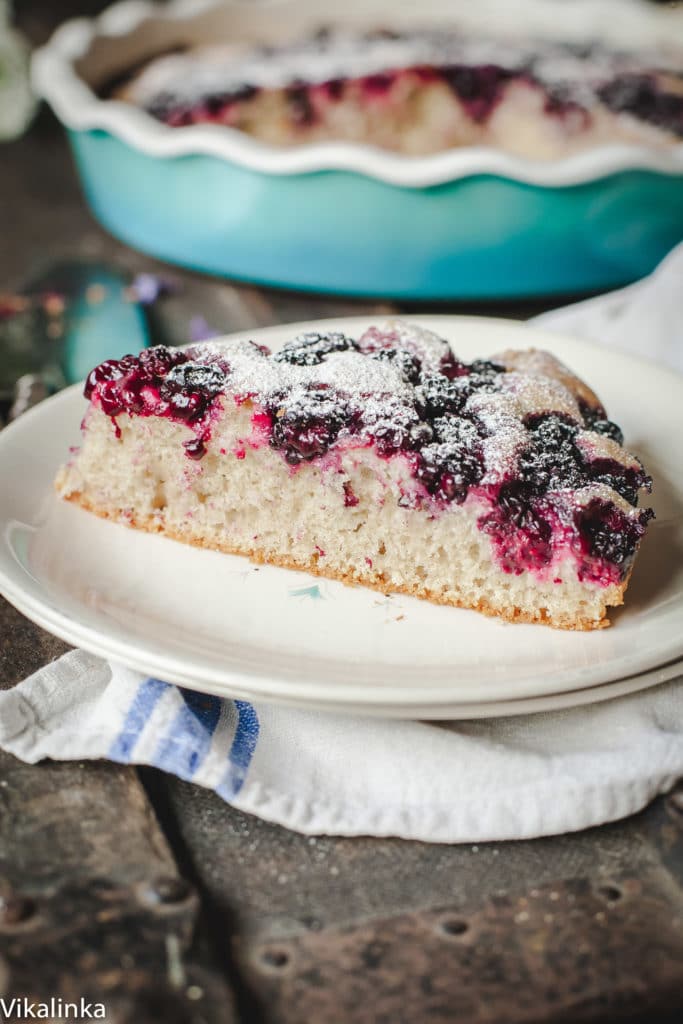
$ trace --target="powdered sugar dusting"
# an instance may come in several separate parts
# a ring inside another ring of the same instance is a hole
[[[487,435],[483,442],[484,460],[486,471],[482,482],[486,484],[497,484],[502,482],[513,474],[520,454],[528,440],[528,433],[519,416],[519,407],[513,396],[505,393],[483,393],[479,392],[469,399],[467,407],[485,427]]]
[[[297,336],[273,354],[262,344],[220,338],[175,351],[161,347],[99,365],[89,376],[85,394],[110,417],[120,438],[120,416],[164,417],[188,429],[183,455],[199,464],[215,442],[211,441],[221,416],[230,416],[232,404],[250,411],[252,432],[248,441],[221,456],[245,459],[248,450],[268,445],[281,454],[294,473],[317,459],[341,473],[341,456],[354,448],[372,448],[381,459],[401,458],[406,481],[397,500],[406,509],[424,508],[431,517],[470,500],[483,506],[478,526],[491,537],[505,572],[541,571],[559,557],[559,546],[576,533],[583,571],[603,581],[625,573],[651,512],[636,508],[640,491],[651,484],[639,461],[621,447],[621,430],[607,418],[596,396],[548,353],[505,353],[505,363],[481,359],[466,363],[457,358],[444,338],[412,324],[393,320],[353,338],[337,331],[311,332]],[[609,560],[619,568],[605,573],[595,560]],[[352,507],[353,496],[345,493],[345,507]]]
[[[359,32],[338,27],[280,47],[257,48],[247,53],[231,45],[208,45],[180,54],[163,55],[150,63],[127,88],[130,99],[144,106],[153,104],[161,95],[170,95],[191,104],[208,95],[233,94],[238,96],[247,88],[284,88],[301,82],[314,83],[361,77],[409,67],[498,66],[509,69],[512,74],[530,76],[552,88],[562,85],[575,102],[589,105],[596,100],[596,86],[619,74],[641,72],[644,67],[675,67],[671,59],[652,52],[637,56],[623,52],[612,52],[597,43],[589,47],[543,41],[526,42],[519,39],[470,36],[445,27],[438,29],[416,29],[405,35],[393,32]]]
[[[550,412],[566,415],[579,424],[581,420],[581,414],[576,400],[568,388],[558,380],[544,376],[530,376],[512,371],[505,374],[501,381],[501,390],[513,397],[517,415],[521,418],[531,414]]]
[[[640,463],[636,458],[612,438],[592,431],[580,431],[576,438],[576,444],[589,462],[599,459],[605,459],[613,461],[625,467],[640,468]]]
[[[310,430],[316,428],[318,444],[310,450],[315,457],[334,444],[356,437],[359,444],[375,443],[384,454],[414,450],[428,464],[453,468],[455,462],[473,456],[481,461],[476,483],[496,485],[516,474],[520,456],[529,446],[531,435],[527,421],[550,415],[576,424],[576,444],[587,460],[604,459],[625,467],[640,467],[638,461],[610,437],[583,429],[582,411],[572,388],[595,397],[569,370],[547,353],[531,351],[504,355],[510,366],[519,367],[502,373],[496,363],[461,364],[446,341],[427,329],[395,319],[365,331],[358,340],[339,334],[324,335],[313,333],[295,338],[273,357],[251,342],[216,339],[185,350],[194,361],[219,364],[226,374],[226,390],[240,402],[248,397],[276,418],[281,429],[291,426],[291,441],[296,426],[306,432],[307,451],[311,444]]]

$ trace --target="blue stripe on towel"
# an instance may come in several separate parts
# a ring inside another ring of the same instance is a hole
[[[233,741],[228,756],[229,766],[221,782],[216,788],[217,794],[227,801],[234,798],[242,788],[258,741],[260,726],[256,711],[250,703],[235,699],[234,704],[238,714],[238,720]]]
[[[186,779],[191,779],[210,750],[212,739],[220,717],[222,702],[216,697],[178,688],[184,702],[159,745],[151,762],[156,766]]]
[[[154,678],[147,678],[141,682],[129,707],[122,726],[111,746],[108,753],[108,757],[113,760],[126,763],[130,761],[132,750],[140,737],[151,714],[162,695],[168,689],[170,684]]]

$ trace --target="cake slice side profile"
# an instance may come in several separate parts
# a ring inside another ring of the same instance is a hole
[[[338,332],[303,334],[274,353],[250,342],[218,340],[177,350],[158,347],[95,367],[85,385],[89,406],[83,422],[83,442],[55,482],[61,496],[105,517],[189,543],[368,586],[477,610],[512,621],[537,622],[568,629],[593,629],[608,625],[607,609],[621,603],[651,510],[638,508],[639,493],[651,484],[640,462],[622,447],[622,437],[591,390],[548,353],[511,351],[467,364],[458,360],[445,340],[411,324],[393,321],[352,338]]]

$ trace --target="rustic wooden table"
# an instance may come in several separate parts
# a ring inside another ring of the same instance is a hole
[[[205,791],[151,770],[96,763],[27,765],[0,754],[0,994],[85,998],[106,1003],[108,1020],[119,1022],[307,1022],[498,1022],[679,1021],[683,1003],[683,788],[661,798],[634,819],[576,835],[517,843],[441,846],[396,840],[307,838],[242,814]],[[0,291],[18,288],[28,275],[65,258],[104,260],[131,272],[159,269],[155,262],[122,246],[100,230],[84,206],[62,132],[45,112],[24,139],[0,150]],[[190,312],[202,311],[212,324],[227,331],[285,321],[392,308],[387,305],[279,293],[182,274],[182,294],[159,307],[157,330],[180,341]],[[0,600],[0,684],[8,688],[67,649]],[[71,6],[81,13],[102,4],[20,4],[24,28],[39,42]],[[524,315],[532,308],[506,309]]]

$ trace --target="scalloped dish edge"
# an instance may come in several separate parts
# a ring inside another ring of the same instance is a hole
[[[526,160],[489,148],[463,147],[424,157],[406,157],[361,144],[342,142],[316,143],[285,150],[264,144],[228,126],[198,125],[177,129],[158,122],[146,112],[119,101],[99,99],[77,72],[75,63],[86,55],[98,36],[125,36],[133,33],[150,17],[171,21],[205,14],[217,5],[215,0],[173,0],[169,5],[123,0],[93,19],[80,18],[65,22],[46,45],[35,52],[32,63],[32,84],[37,93],[47,100],[69,130],[105,130],[150,156],[173,157],[202,154],[220,158],[261,173],[273,175],[295,175],[327,170],[351,171],[396,186],[419,189],[478,175],[494,175],[548,188],[578,185],[626,170],[648,170],[683,177],[683,143],[662,151],[648,146],[618,144],[601,146],[555,161]],[[284,0],[273,0],[258,6],[261,11],[281,4]],[[230,0],[235,10],[245,6],[237,0]],[[613,0],[603,0],[603,7],[608,8]],[[641,5],[632,4],[633,14]]]

